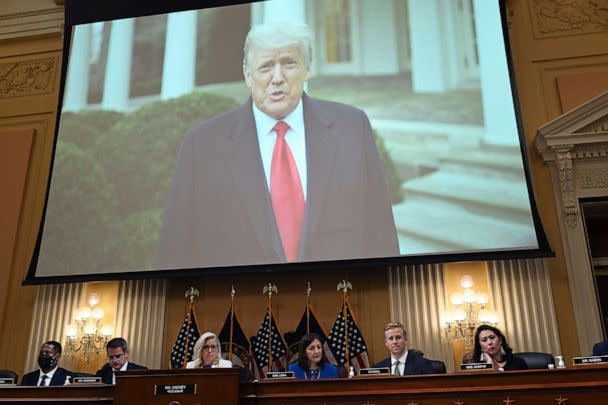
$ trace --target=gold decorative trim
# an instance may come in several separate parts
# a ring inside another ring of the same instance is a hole
[[[533,0],[530,3],[531,11],[535,29],[535,37],[539,38],[559,36],[576,33],[592,33],[608,31],[608,2],[603,0]]]
[[[581,171],[578,175],[577,178],[578,187],[586,189],[595,188],[608,188],[608,169],[593,169]]]
[[[575,228],[577,223],[577,210],[573,178],[573,169],[571,149],[573,145],[569,145],[570,147],[556,149],[556,166],[558,170],[561,200],[565,215],[567,225],[571,228]]]
[[[57,62],[57,58],[45,58],[41,59],[0,64],[0,99],[11,97],[19,96],[43,94],[54,91],[54,79]]]

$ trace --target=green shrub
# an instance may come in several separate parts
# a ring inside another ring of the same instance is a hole
[[[396,204],[402,201],[403,197],[401,187],[403,181],[381,137],[374,129],[374,134],[379,155],[384,165],[385,174],[391,197],[391,203]]]
[[[45,272],[49,271],[62,273],[66,270],[74,269],[74,273],[107,271],[101,267],[113,253],[106,241],[111,240],[115,232],[116,221],[114,215],[115,194],[112,184],[108,182],[101,166],[88,152],[71,143],[59,140],[55,157],[51,191],[46,213],[45,230],[41,252],[40,263]]]
[[[153,102],[118,121],[114,127],[94,145],[93,150],[97,159],[102,165],[109,179],[116,189],[120,216],[124,217],[146,209],[164,207],[165,198],[171,179],[176,156],[184,134],[197,123],[205,120],[237,107],[237,103],[231,98],[196,92],[172,100]]]
[[[83,149],[90,148],[97,140],[101,136],[106,133],[121,119],[126,115],[116,111],[91,110],[76,113],[72,112],[66,112],[61,115],[59,138],[61,141],[71,143]]]

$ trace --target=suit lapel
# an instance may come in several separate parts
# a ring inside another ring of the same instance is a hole
[[[317,101],[303,94],[302,98],[303,102],[305,128],[306,134],[307,188],[307,198],[303,230],[300,246],[300,252],[306,252],[310,237],[318,226],[320,215],[324,200],[328,194],[328,188],[331,183],[332,174],[335,163],[334,156],[336,152],[338,143],[337,137],[332,135],[333,118],[319,106]]]
[[[234,155],[233,161],[228,163],[231,169],[232,179],[236,192],[241,195],[242,204],[255,231],[255,235],[259,245],[264,249],[265,257],[274,258],[284,258],[275,222],[268,190],[262,165],[256,133],[256,128],[252,111],[252,102],[250,98],[241,108],[234,130],[229,134],[230,144],[230,149]],[[272,244],[267,243],[272,239]]]
[[[49,384],[50,385],[64,385],[65,383],[65,374],[63,373],[61,368],[57,368]]]

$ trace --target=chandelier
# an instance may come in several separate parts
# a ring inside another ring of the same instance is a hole
[[[464,291],[451,294],[450,301],[454,310],[450,312],[445,312],[442,317],[443,335],[444,340],[452,342],[457,341],[465,341],[465,350],[470,351],[474,349],[474,337],[477,327],[484,324],[496,326],[498,322],[498,315],[493,311],[486,309],[488,298],[487,294],[483,293],[476,293],[473,289],[473,278],[469,275],[464,275],[460,280],[460,284]]]
[[[112,334],[112,328],[108,326],[103,326],[104,310],[95,306],[99,303],[99,294],[92,293],[88,297],[88,307],[83,307],[77,310],[74,319],[75,324],[66,325],[66,331],[67,343],[65,349],[66,354],[73,355],[77,353],[81,353],[87,365],[93,356],[99,354],[105,347],[105,345]]]

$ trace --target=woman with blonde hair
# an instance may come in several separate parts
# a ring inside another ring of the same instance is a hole
[[[193,352],[194,359],[186,364],[186,368],[229,368],[233,367],[231,361],[222,359],[221,356],[221,348],[219,340],[215,334],[211,332],[205,332],[197,341],[194,347]]]

